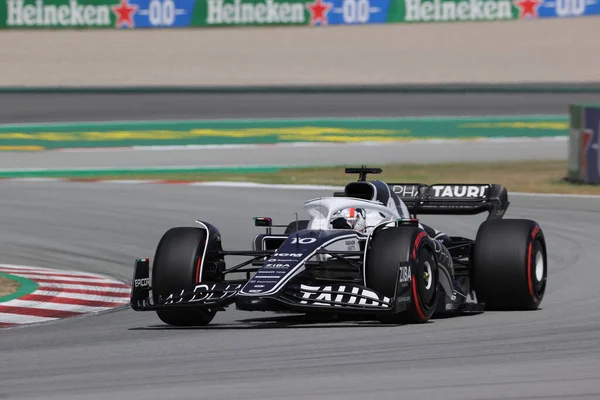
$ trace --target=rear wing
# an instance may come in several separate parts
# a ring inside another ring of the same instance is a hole
[[[417,183],[388,183],[389,187],[405,202],[410,213],[414,215],[422,214],[471,215],[489,212],[487,219],[498,219],[502,218],[509,205],[507,190],[504,186],[497,184],[439,184],[429,185]]]

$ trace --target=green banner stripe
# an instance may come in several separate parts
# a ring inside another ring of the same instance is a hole
[[[504,122],[519,121],[548,121],[563,122],[568,120],[568,114],[537,114],[533,115],[466,116],[421,116],[399,117],[332,117],[310,118],[247,118],[223,119],[162,120],[105,121],[42,123],[24,123],[0,124],[0,132],[17,128],[24,130],[53,129],[57,130],[75,127],[79,129],[105,127],[123,127],[143,125],[158,127],[170,127],[174,125],[197,125],[208,124],[213,125],[236,126],[243,125],[274,126],[315,124],[366,123],[388,123],[419,122],[495,122],[500,121]]]
[[[0,271],[0,276],[16,281],[20,285],[16,292],[2,297],[0,297],[0,302],[5,302],[25,296],[34,292],[38,287],[37,283],[32,280],[25,278],[1,272]]]

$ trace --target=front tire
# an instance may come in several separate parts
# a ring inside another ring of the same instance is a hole
[[[158,296],[162,296],[163,300],[171,294],[178,295],[182,289],[189,288],[202,279],[198,274],[198,270],[206,243],[207,232],[203,229],[192,227],[180,227],[171,229],[164,234],[159,243],[155,254],[152,275],[152,286],[154,301],[158,302]],[[167,324],[175,326],[203,326],[209,324],[217,312],[209,310],[157,310],[156,312],[161,321]]]
[[[486,309],[493,310],[536,310],[541,303],[545,293],[547,278],[547,258],[545,238],[541,229],[535,221],[523,219],[486,220],[478,230],[473,257],[473,284],[478,301],[486,304]]]
[[[435,311],[439,295],[439,270],[432,250],[427,239],[427,233],[418,227],[398,227],[385,229],[376,233],[372,238],[367,259],[366,279],[368,287],[392,299],[395,295],[398,267],[399,262],[410,262],[411,268],[411,280],[410,285],[412,301],[408,310],[392,315],[380,318],[383,323],[423,323],[428,321]]]

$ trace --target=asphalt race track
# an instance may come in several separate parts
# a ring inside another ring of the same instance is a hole
[[[250,118],[348,117],[363,117],[443,115],[456,116],[530,114],[567,114],[569,103],[595,103],[600,101],[600,94],[570,93],[547,94],[475,93],[454,94],[376,93],[348,94],[344,93],[240,94],[163,93],[159,94],[57,94],[53,93],[31,94],[5,94],[0,94],[0,122],[5,123],[129,120]]]
[[[373,146],[361,144],[329,144],[318,146],[284,146],[275,148],[268,146],[261,146],[250,148],[228,148],[217,151],[212,147],[180,150],[123,151],[107,152],[103,150],[78,152],[6,152],[0,159],[0,169],[31,168],[133,168],[156,167],[235,165],[329,165],[407,163],[463,162],[467,160],[476,162],[513,161],[538,159],[547,160],[565,160],[567,156],[567,140],[517,141],[430,142],[422,141],[414,142],[380,143]]]
[[[1,331],[0,398],[33,398],[56,399],[154,398],[267,399],[294,398],[356,399],[373,398],[515,399],[596,398],[600,395],[600,299],[596,252],[600,204],[596,199],[560,200],[544,198],[513,197],[508,217],[536,218],[546,233],[550,251],[549,288],[541,311],[524,313],[494,313],[437,320],[422,326],[389,326],[355,322],[310,326],[298,317],[277,316],[270,313],[252,313],[230,310],[217,316],[212,325],[204,329],[171,329],[163,326],[153,313],[138,313],[126,310],[54,324]],[[190,225],[195,218],[205,218],[220,227],[227,248],[250,248],[250,238],[257,232],[250,217],[269,214],[281,223],[290,221],[304,200],[327,192],[243,190],[173,186],[4,182],[2,186],[1,261],[106,272],[128,280],[135,257],[151,256],[162,233],[175,225]],[[427,220],[441,229],[461,235],[474,235],[481,217],[456,218],[440,217]]]
[[[136,313],[128,309],[57,323],[0,331],[0,399],[104,399],[109,398],[246,399],[317,398],[321,399],[408,398],[431,399],[596,399],[600,397],[600,283],[596,250],[600,221],[600,203],[597,199],[512,196],[507,218],[533,218],[540,223],[549,245],[550,270],[548,290],[541,310],[534,312],[492,313],[437,320],[421,326],[389,326],[359,321],[311,324],[298,316],[243,312],[232,309],[218,315],[208,328],[175,329],[163,326],[153,313]],[[199,217],[219,226],[227,249],[248,248],[256,231],[251,216],[269,215],[282,224],[293,220],[303,200],[331,193],[318,191],[244,189],[150,185],[20,182],[0,181],[0,262],[65,268],[101,272],[130,281],[134,258],[152,256],[162,234],[172,226],[191,225]],[[425,221],[447,232],[473,237],[483,217],[443,217],[431,217]]]

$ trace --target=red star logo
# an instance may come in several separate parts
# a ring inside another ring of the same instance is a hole
[[[536,18],[538,17],[538,8],[542,2],[542,0],[517,0],[513,2],[520,10],[520,14],[519,18],[524,19],[527,17]]]
[[[116,27],[128,26],[132,29],[134,27],[133,16],[138,9],[138,5],[129,5],[128,0],[121,0],[119,6],[113,6],[112,8],[117,18]]]
[[[315,26],[318,20],[322,26],[328,23],[327,14],[334,4],[330,3],[324,3],[323,0],[315,0],[315,3],[307,3],[306,6],[309,11],[311,15],[311,19],[310,23]]]

